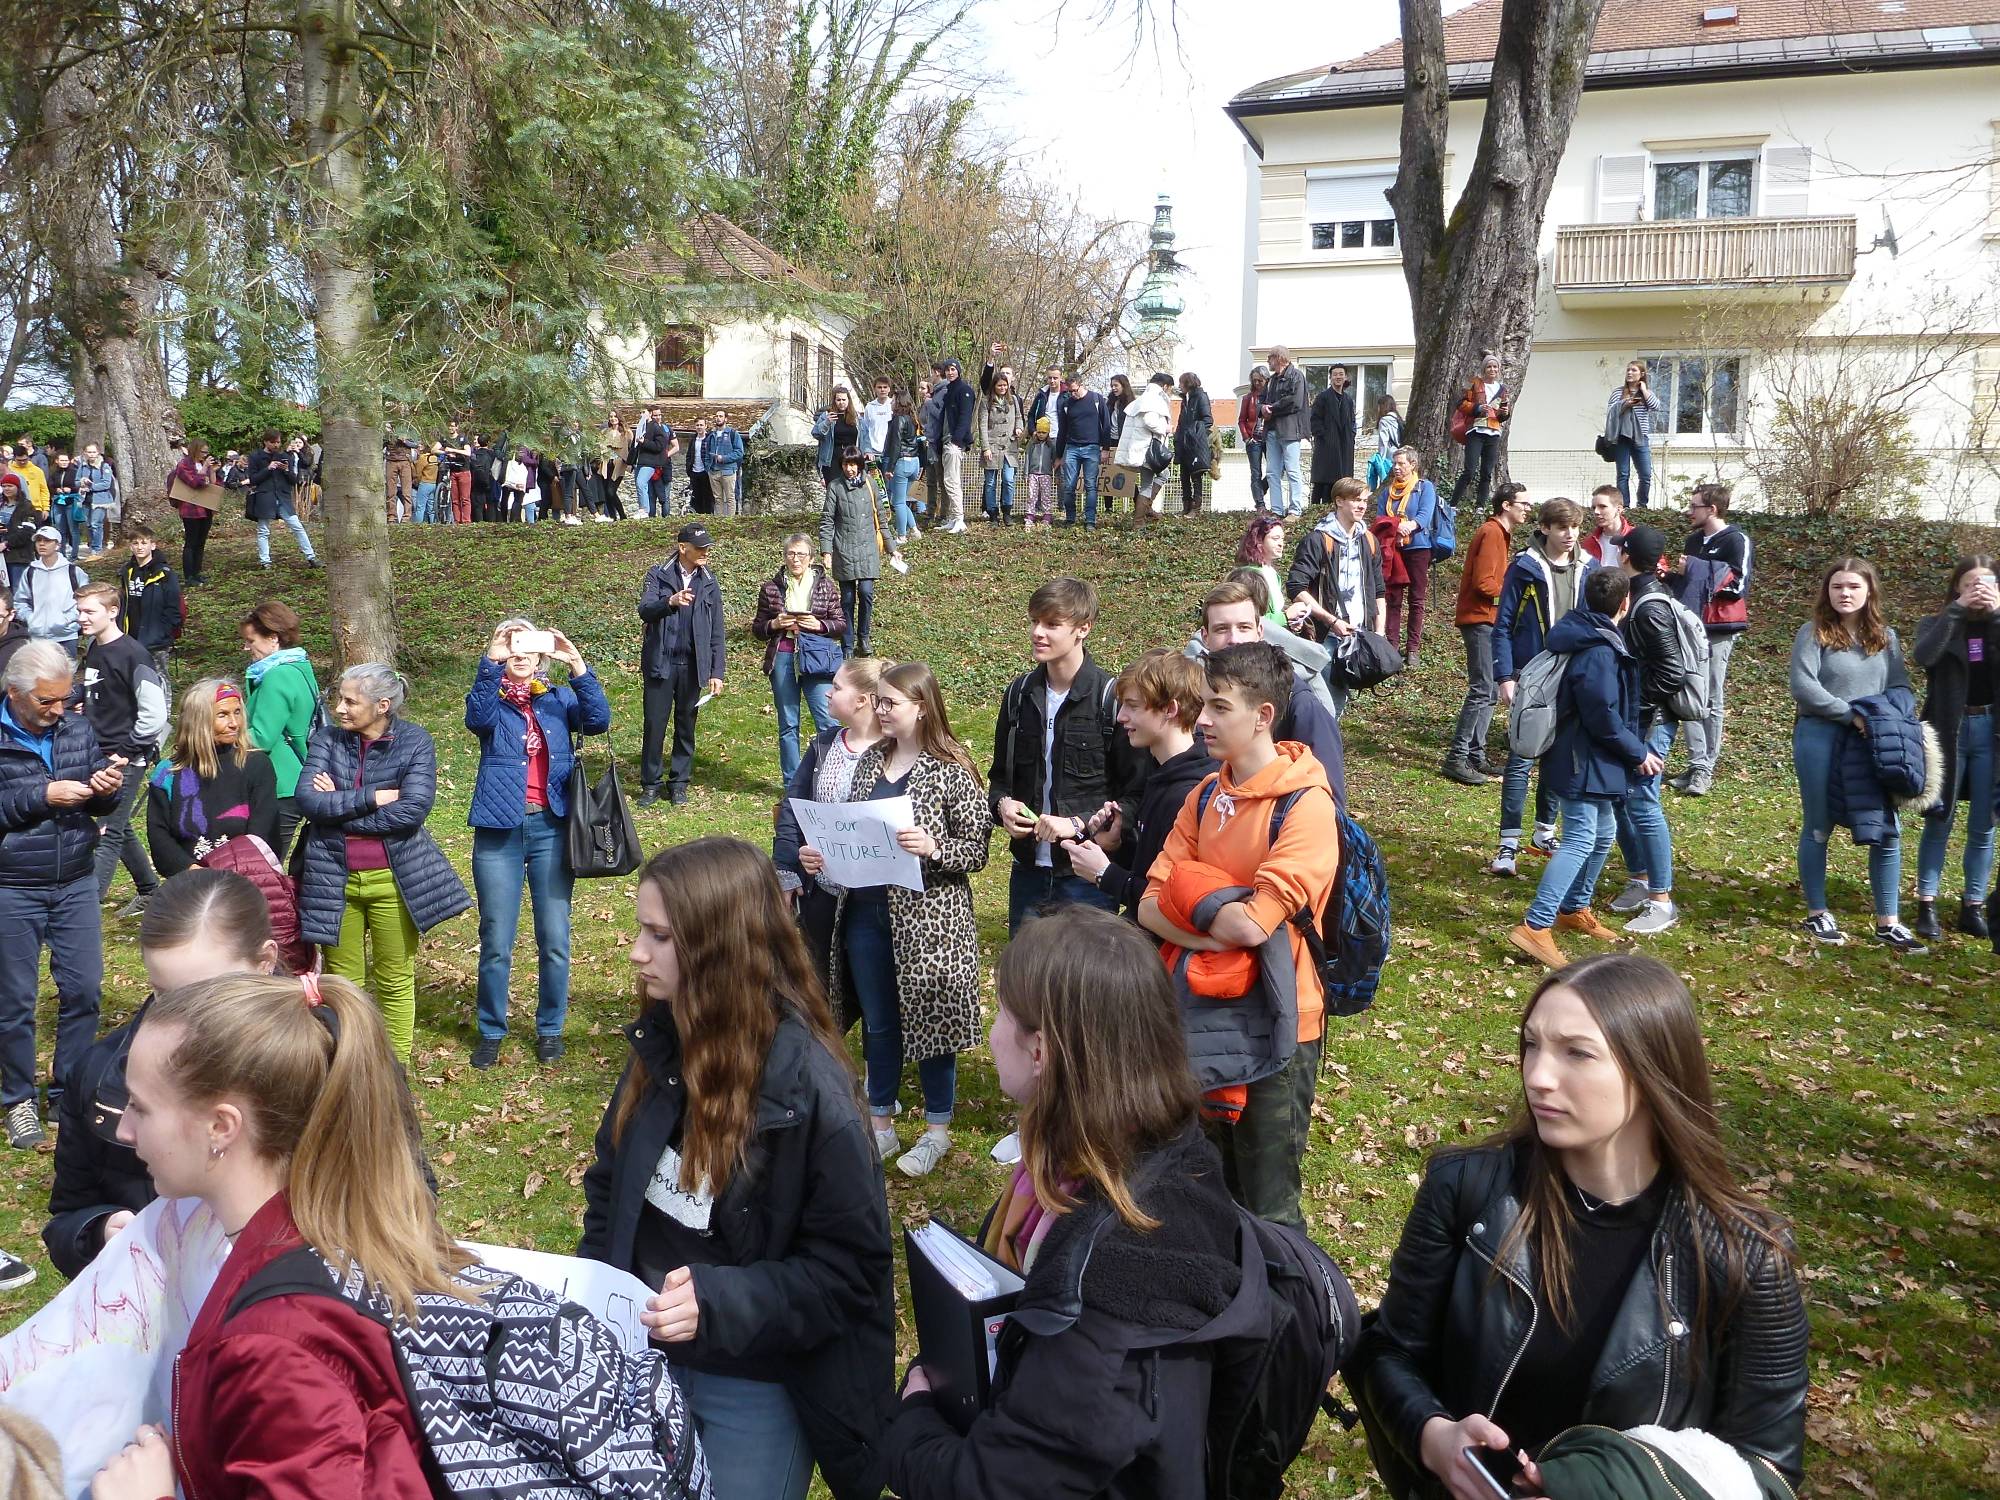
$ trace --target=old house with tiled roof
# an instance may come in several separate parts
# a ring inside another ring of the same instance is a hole
[[[2000,0],[1606,0],[1592,43],[1581,103],[1554,186],[1543,231],[1539,309],[1531,367],[1510,440],[1512,470],[1541,494],[1585,495],[1610,474],[1590,450],[1627,359],[1644,359],[1664,407],[1654,421],[1654,454],[1669,502],[1695,477],[1743,478],[1770,326],[1790,307],[1801,346],[1834,340],[1913,344],[1942,304],[1973,310],[1965,348],[1916,403],[1913,438],[1929,461],[1933,506],[1995,521],[2000,501],[2000,169]],[[1396,176],[1403,77],[1399,41],[1342,62],[1261,82],[1238,93],[1227,108],[1251,148],[1246,217],[1245,337],[1250,359],[1284,342],[1318,384],[1335,361],[1354,368],[1367,407],[1379,391],[1406,395],[1414,340],[1394,218],[1383,195]],[[1477,0],[1445,20],[1451,103],[1447,209],[1463,184],[1480,131],[1503,0]]]

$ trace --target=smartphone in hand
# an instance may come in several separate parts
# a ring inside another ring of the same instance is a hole
[[[1518,1455],[1514,1450],[1501,1451],[1479,1446],[1468,1445],[1461,1450],[1475,1471],[1498,1500],[1516,1500],[1516,1494],[1511,1483],[1522,1472]]]

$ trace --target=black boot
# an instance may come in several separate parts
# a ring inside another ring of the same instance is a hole
[[[1959,931],[1977,938],[1986,938],[1992,935],[1986,913],[1979,902],[1969,901],[1962,901],[1958,923]]]
[[[1910,925],[1911,932],[1927,941],[1933,941],[1942,936],[1942,929],[1937,917],[1935,901],[1919,899],[1915,915]]]

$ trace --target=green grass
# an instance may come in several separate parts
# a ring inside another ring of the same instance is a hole
[[[1797,1224],[1812,1318],[1809,1491],[1826,1496],[1970,1497],[2000,1490],[1995,1335],[2000,1098],[1994,1052],[1998,960],[1972,940],[1949,936],[1928,958],[1903,961],[1867,946],[1820,953],[1798,933],[1786,653],[1823,563],[1838,550],[1868,551],[1885,569],[1903,637],[1934,604],[1961,537],[1928,526],[1864,532],[1801,521],[1756,525],[1761,570],[1753,631],[1735,655],[1724,769],[1714,797],[1670,802],[1684,922],[1650,947],[1686,976],[1700,1001],[1733,1151],[1745,1178]],[[1346,725],[1350,802],[1386,850],[1394,887],[1397,946],[1374,1012],[1332,1028],[1307,1169],[1312,1227],[1373,1302],[1428,1148],[1488,1131],[1517,1097],[1511,1035],[1535,976],[1503,959],[1499,937],[1521,914],[1532,887],[1479,874],[1493,839],[1497,792],[1457,788],[1433,772],[1461,692],[1448,567],[1433,585],[1444,605],[1423,670],[1357,702]],[[630,881],[578,886],[570,1058],[540,1071],[517,1040],[490,1075],[468,1068],[478,936],[470,913],[431,934],[423,946],[415,1079],[450,1227],[469,1236],[567,1252],[581,1222],[580,1176],[625,1044]],[[465,816],[477,755],[460,722],[463,694],[493,622],[516,612],[565,629],[607,681],[629,786],[638,748],[639,578],[671,545],[666,526],[395,531],[397,598],[415,717],[438,737],[442,787],[431,827],[462,872],[470,872]],[[883,581],[876,647],[937,668],[958,729],[984,765],[999,691],[1025,658],[1022,606],[1033,585],[1057,570],[1092,578],[1106,599],[1092,648],[1107,665],[1186,637],[1195,597],[1232,552],[1239,521],[1167,522],[1141,538],[1108,526],[1091,539],[973,533],[915,543],[910,577]],[[774,569],[782,523],[755,519],[716,526],[730,633],[729,693],[703,713],[692,802],[639,814],[650,847],[714,832],[767,842],[776,790],[775,719],[747,625],[758,581]],[[287,561],[269,578],[256,572],[241,522],[211,549],[214,586],[196,593],[175,679],[239,667],[233,623],[266,590],[301,606],[323,666],[329,638],[316,576]],[[956,1148],[936,1176],[917,1184],[889,1174],[893,1217],[973,1220],[1003,1181],[986,1148],[1012,1125],[984,1052],[963,1058]],[[16,1321],[61,1283],[39,1253],[48,1157],[9,1154],[0,1175],[0,1240],[43,1272],[5,1311]],[[1293,1472],[1298,1496],[1377,1494],[1359,1435],[1323,1425]],[[105,1022],[123,1017],[144,993],[131,922],[108,939]],[[1852,932],[1867,920],[1862,854],[1837,848],[1831,901]],[[988,963],[1004,942],[1005,848],[975,887]],[[526,920],[514,983],[517,1038],[534,1003]]]

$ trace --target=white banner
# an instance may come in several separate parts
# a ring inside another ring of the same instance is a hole
[[[822,803],[793,798],[788,800],[803,833],[803,843],[817,850],[825,861],[825,876],[835,884],[849,889],[893,885],[920,892],[924,887],[919,858],[901,849],[895,838],[897,831],[916,827],[912,803],[908,795],[860,802]]]

